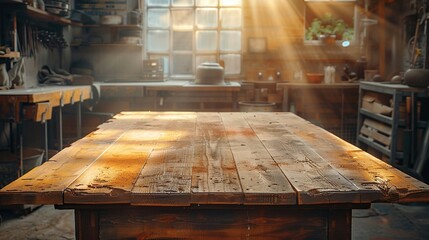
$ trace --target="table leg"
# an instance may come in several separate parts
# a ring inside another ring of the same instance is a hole
[[[76,120],[77,122],[76,124],[77,128],[76,126],[77,133],[77,137],[79,140],[82,136],[82,123],[81,118],[82,120],[81,115],[81,102],[77,102],[79,103],[76,103],[76,109],[77,115],[76,113],[77,118]]]
[[[86,240],[99,239],[99,219],[98,212],[96,211],[79,209],[75,209],[74,213],[75,217],[75,229],[76,239],[79,240]]]
[[[290,110],[289,105],[289,88],[286,86],[285,85],[283,92],[284,90],[283,97],[283,104],[282,109],[283,107],[283,112],[288,112]]]
[[[11,120],[11,122],[9,122],[9,128],[10,144],[10,150],[12,153],[16,153],[16,145],[14,135],[15,134],[13,130],[14,126],[14,124]]]
[[[350,209],[331,209],[330,211],[329,209],[328,231],[328,239],[332,240],[339,239],[337,240],[342,240],[351,239],[352,223],[351,224],[352,216],[352,210]]]
[[[62,106],[59,106],[58,109],[58,117],[57,121],[58,127],[58,150],[62,150],[63,148],[63,133],[62,114]]]
[[[232,105],[233,109],[234,112],[238,110],[238,93],[236,92],[232,92],[232,96],[233,106]]]
[[[19,141],[19,176],[22,176],[24,172],[23,167],[23,133],[24,123],[18,123],[17,126],[17,130]]]
[[[48,122],[46,121],[45,120],[43,124],[44,126],[44,145],[45,151],[44,162],[48,161],[49,157],[48,150]]]

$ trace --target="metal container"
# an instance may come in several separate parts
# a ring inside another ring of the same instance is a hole
[[[242,112],[274,112],[276,109],[276,103],[274,102],[256,102],[250,101],[246,102],[244,101],[240,101],[239,104],[239,111]]]
[[[43,157],[45,152],[44,151],[44,150],[37,148],[24,148],[23,151],[23,172],[26,173],[35,167],[41,165],[42,163]]]

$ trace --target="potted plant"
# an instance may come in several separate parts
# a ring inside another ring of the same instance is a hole
[[[354,34],[354,30],[346,24],[344,20],[336,18],[330,13],[324,13],[321,18],[314,18],[311,23],[309,27],[305,30],[305,40],[319,40],[330,43],[335,42],[335,40],[352,40]]]

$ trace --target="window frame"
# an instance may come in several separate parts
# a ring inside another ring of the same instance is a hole
[[[332,5],[337,3],[340,4],[353,4],[353,16],[351,17],[352,21],[352,27],[354,31],[353,40],[335,40],[334,44],[337,45],[342,46],[345,41],[349,43],[347,46],[353,46],[358,44],[359,40],[359,20],[358,22],[359,16],[359,8],[356,0],[305,0],[304,22],[303,37],[303,41],[305,45],[324,45],[325,43],[321,40],[310,40],[306,39],[306,34],[307,28],[309,23],[311,23],[312,19],[306,19],[310,17],[308,17],[309,5],[314,4],[320,4],[324,3]]]
[[[217,62],[226,59],[239,57],[239,70],[232,74],[228,73],[228,66],[226,66],[225,72],[225,76],[230,77],[236,77],[242,74],[243,69],[243,42],[244,34],[243,32],[244,24],[243,0],[238,2],[241,2],[239,6],[221,6],[221,0],[217,0],[217,6],[202,6],[198,5],[198,0],[194,0],[192,6],[173,6],[173,0],[169,0],[169,5],[157,6],[148,5],[150,1],[145,1],[145,10],[146,47],[145,47],[147,58],[154,59],[164,58],[164,76],[173,80],[194,79],[199,59],[208,58],[212,60],[214,57]],[[149,37],[151,31],[157,31],[160,30],[167,30],[169,33],[169,46],[168,50],[162,51],[152,51],[149,47]],[[162,28],[150,27],[149,20],[148,22],[150,9],[159,9],[161,8],[168,9],[169,28]],[[209,8],[217,9],[217,27],[202,27],[197,25],[197,9],[211,9]],[[215,31],[217,35],[216,44],[216,50],[197,50],[198,45],[197,32],[202,31]],[[178,29],[174,28],[174,16],[173,18],[174,11],[187,9],[192,10],[193,16],[193,24],[191,28],[187,29]],[[221,45],[222,31],[237,31],[240,35],[239,50],[234,51],[230,50],[222,50]],[[222,9],[240,9],[240,27],[226,28],[222,26],[222,19],[221,15]],[[192,50],[174,50],[174,32],[186,32],[191,30],[192,34]],[[172,70],[176,69],[174,56],[178,54],[188,54],[192,56],[191,68],[188,74],[177,74]],[[229,71],[234,68],[232,66]]]

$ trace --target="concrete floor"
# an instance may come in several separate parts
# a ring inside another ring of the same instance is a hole
[[[389,240],[425,240],[429,239],[429,204],[373,204],[370,209],[358,210],[353,210],[352,235],[352,239]],[[24,216],[18,216],[5,212],[0,211],[3,221],[0,226],[0,240],[40,240],[44,239],[48,240],[55,239],[74,239],[74,222],[73,211],[69,210],[57,210],[52,206],[43,206]]]

